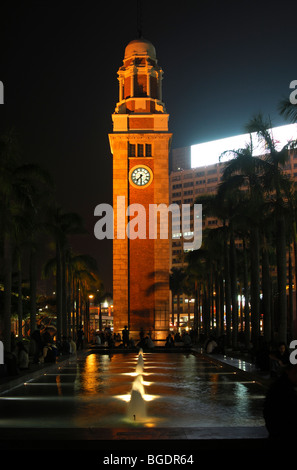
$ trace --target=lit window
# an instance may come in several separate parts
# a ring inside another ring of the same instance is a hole
[[[139,157],[143,157],[144,155],[143,144],[138,144],[137,147],[137,156]]]
[[[135,157],[135,144],[132,144],[128,143],[128,156],[131,157]]]
[[[152,156],[151,145],[152,144],[145,144],[146,157],[150,157]]]

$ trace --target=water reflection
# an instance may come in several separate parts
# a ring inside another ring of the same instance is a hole
[[[122,375],[127,375],[135,377],[133,381],[130,393],[123,395],[119,395],[115,397],[128,403],[127,412],[126,414],[129,421],[135,423],[140,423],[145,425],[154,426],[156,423],[151,415],[148,419],[147,410],[147,403],[159,397],[153,395],[147,394],[144,387],[152,384],[152,382],[144,381],[143,376],[145,374],[144,369],[144,364],[145,364],[143,351],[141,349],[137,357],[135,372],[122,373]]]
[[[241,380],[240,375],[208,361],[204,358],[178,353],[144,353],[141,360],[137,354],[115,354],[111,361],[108,356],[95,353],[61,367],[57,372],[44,375],[37,378],[0,396],[0,426],[37,427],[73,427],[162,426],[166,427],[243,426],[262,426],[263,389],[256,383]],[[133,389],[142,399],[142,404],[146,410],[145,419],[137,421],[133,419],[143,415],[138,412],[127,418],[127,413]]]

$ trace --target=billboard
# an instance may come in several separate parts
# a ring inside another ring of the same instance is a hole
[[[191,145],[191,168],[195,168],[199,167],[212,165],[217,163],[226,161],[232,158],[232,155],[225,156],[220,161],[220,156],[224,151],[241,149],[246,147],[246,145],[250,143],[250,134],[243,134],[198,144]],[[270,131],[276,144],[278,150],[282,148],[288,141],[297,139],[297,124],[291,124],[272,128]],[[264,155],[267,151],[262,143],[257,137],[256,133],[252,133],[253,149],[253,155],[255,156]]]

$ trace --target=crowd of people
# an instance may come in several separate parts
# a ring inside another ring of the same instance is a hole
[[[79,348],[83,349],[83,340],[84,338],[82,328],[77,331],[76,343],[71,336],[63,336],[60,341],[54,341],[54,335],[57,330],[38,325],[35,331],[33,331],[29,338],[20,340],[15,337],[14,333],[11,333],[11,352],[4,351],[4,363],[2,368],[0,368],[0,376],[9,376],[18,375],[19,372],[29,369],[31,363],[38,364],[55,362],[57,357],[64,355],[74,355]]]
[[[130,333],[127,325],[125,325],[121,333],[112,333],[108,327],[103,331],[96,331],[94,334],[93,344],[102,346],[132,349],[138,348],[147,349],[151,349],[155,347],[155,344],[152,338],[152,335],[150,330],[146,333],[141,327],[139,333],[139,340],[130,337]],[[167,337],[164,344],[166,348],[181,347],[189,347],[195,342],[191,331],[189,332],[185,330],[180,334],[179,332],[175,333],[170,332]]]
[[[106,346],[110,348],[129,348],[127,349],[143,348],[145,349],[154,347],[150,331],[147,336],[141,327],[139,334],[139,341],[135,341],[134,339],[130,337],[130,333],[126,324],[122,330],[122,334],[118,333],[112,333],[110,327],[106,327],[103,331],[96,331],[93,342],[98,345]]]
[[[167,337],[166,340],[165,346],[166,348],[170,348],[178,346],[189,347],[193,344],[193,340],[192,331],[191,329],[190,334],[188,331],[184,330],[181,335],[178,331],[174,334],[170,332]]]
[[[33,363],[55,362],[57,357],[62,355],[75,354],[78,349],[83,347],[83,331],[80,327],[77,332],[77,339],[76,344],[71,336],[62,336],[61,341],[54,341],[53,334],[48,328],[41,329],[41,326],[38,326],[36,330],[31,334],[31,352],[33,355]]]

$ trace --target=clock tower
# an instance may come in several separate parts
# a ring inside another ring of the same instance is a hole
[[[140,38],[130,42],[126,47],[123,63],[118,72],[119,90],[119,101],[112,116],[113,124],[113,133],[109,134],[110,145],[113,158],[113,201],[114,223],[113,258],[113,282],[114,332],[120,333],[126,324],[130,331],[130,336],[138,341],[141,328],[147,334],[151,331],[153,339],[165,339],[169,330],[169,232],[160,236],[160,226],[159,222],[154,237],[150,232],[150,206],[162,204],[169,207],[169,174],[168,167],[169,151],[172,134],[168,132],[168,116],[162,98],[162,80],[163,72],[158,63],[154,46],[147,40]]]

